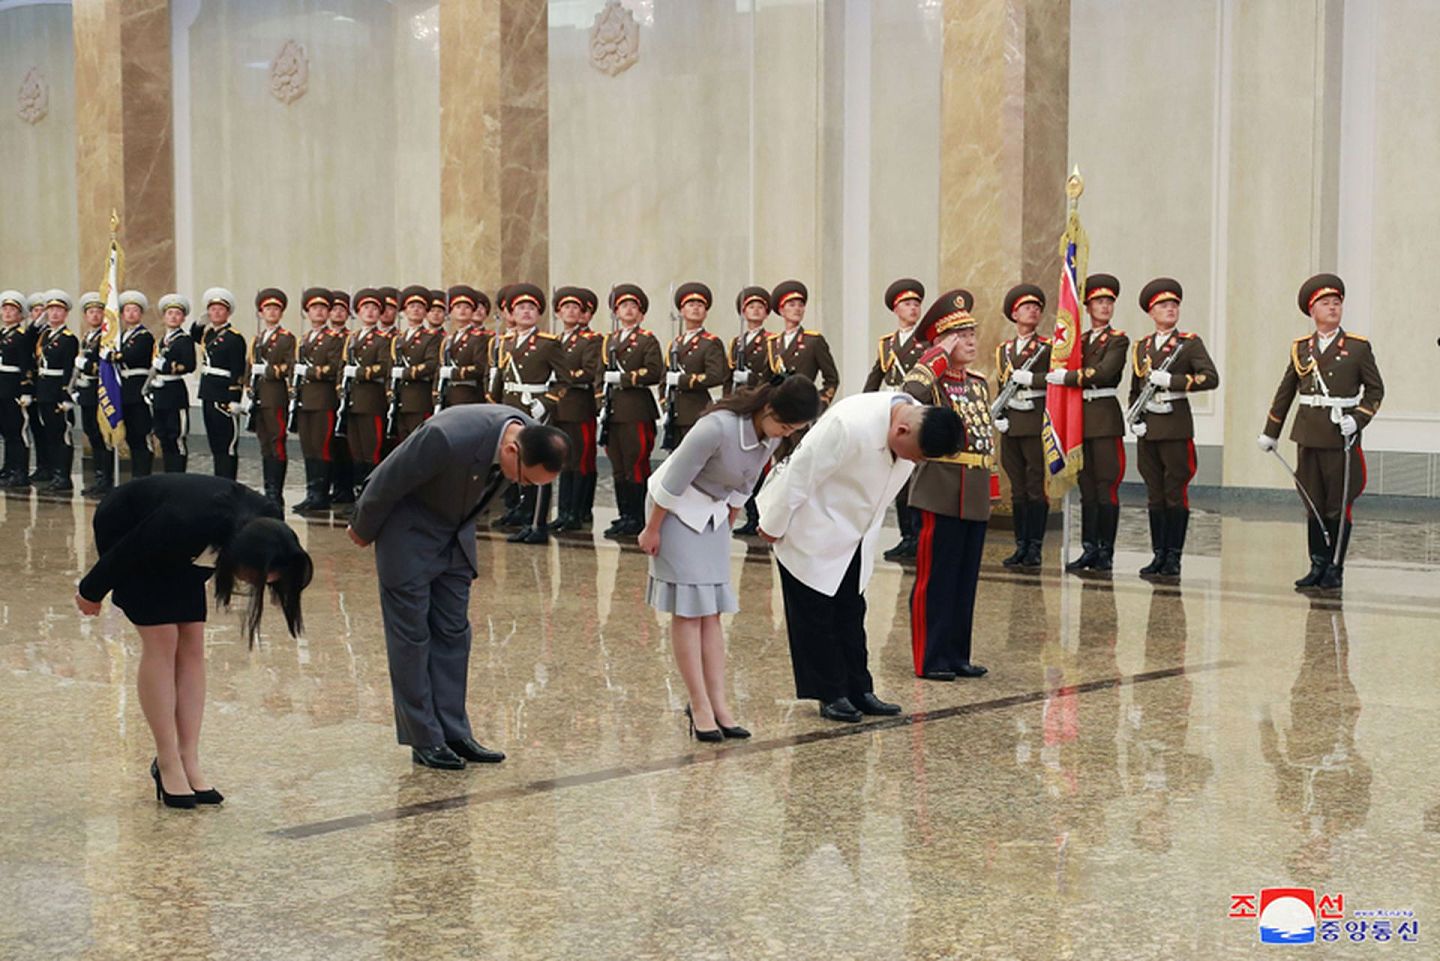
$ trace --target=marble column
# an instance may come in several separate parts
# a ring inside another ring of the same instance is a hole
[[[1059,269],[1058,240],[1064,228],[1068,130],[1070,0],[944,0],[941,87],[939,274],[937,292],[960,285],[974,292],[981,339],[980,366],[990,373],[996,344],[1013,330],[1001,313],[1002,296],[1010,286],[1023,281],[1042,285],[1053,304]]]
[[[547,7],[545,0],[440,0],[441,199],[442,265],[444,283],[468,282],[492,292],[502,283],[528,281],[548,290],[548,62]]]
[[[126,256],[125,286],[141,289],[154,299],[175,287],[174,185],[171,94],[170,13],[168,0],[76,0],[73,5],[76,102],[76,176],[81,287],[93,290],[101,280],[109,238],[109,215],[114,209],[121,217],[121,240]]]

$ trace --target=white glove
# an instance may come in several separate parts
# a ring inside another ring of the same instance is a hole
[[[154,359],[152,365],[153,370],[163,373],[167,368],[168,360],[163,356],[157,355]]]
[[[1263,452],[1270,452],[1276,450],[1278,443],[1276,439],[1264,434],[1257,436],[1256,442],[1259,449]]]
[[[110,362],[117,362],[119,358],[117,351],[112,348],[106,348],[102,350],[100,355],[103,360]]]
[[[302,379],[306,377],[309,368],[309,364],[297,363],[293,369],[293,375]]]
[[[1015,370],[1012,375],[1012,379],[1021,386],[1029,388],[1034,386],[1035,372],[1026,370]]]
[[[1065,370],[1050,370],[1045,377],[1046,384],[1064,386]]]
[[[681,373],[677,371],[667,371],[665,378],[665,383],[667,387],[676,387],[679,385],[681,377]]]
[[[1148,379],[1150,383],[1163,390],[1171,389],[1172,377],[1168,371],[1153,370],[1148,374]]]
[[[28,394],[23,394],[18,399],[18,403],[21,408],[27,408],[33,403],[33,396]]]
[[[994,426],[997,431],[1002,434],[1007,434],[1010,425],[1007,417],[999,417],[994,420]]]
[[[752,376],[748,370],[737,370],[733,373],[732,382],[736,385],[748,385]]]
[[[74,361],[74,366],[75,370],[83,373],[87,365],[87,358],[82,354],[76,357]]]
[[[604,373],[603,383],[611,385],[619,385],[621,382],[621,371],[608,371]]]
[[[439,379],[449,380],[453,378],[454,370],[455,369],[453,365],[443,365],[439,371]]]
[[[529,409],[532,417],[536,420],[541,420],[545,415],[545,408],[543,404],[539,399],[531,400]]]
[[[268,365],[263,362],[258,362],[252,365],[252,376],[259,377],[264,377],[268,369]]]
[[[1148,428],[1147,424],[1143,421],[1137,421],[1132,427],[1132,432],[1135,437],[1140,438],[1144,437],[1146,435]]]
[[[238,403],[231,406],[241,415],[248,415],[254,405],[253,399],[249,395],[245,395]]]
[[[59,403],[58,408],[61,412],[69,412],[74,408],[74,404],[68,400],[64,400]]]
[[[358,373],[359,366],[354,364],[350,364],[345,366],[342,372],[342,376],[354,379]]]
[[[403,365],[396,365],[391,367],[391,377],[395,379],[403,379],[407,368]]]
[[[1347,438],[1355,434],[1358,430],[1358,424],[1352,415],[1345,415],[1340,419],[1339,426],[1342,436]]]

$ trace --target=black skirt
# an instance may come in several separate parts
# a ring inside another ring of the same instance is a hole
[[[187,562],[159,568],[150,568],[127,577],[114,586],[112,600],[132,624],[144,626],[205,621],[207,612],[206,583],[213,574],[213,569]]]

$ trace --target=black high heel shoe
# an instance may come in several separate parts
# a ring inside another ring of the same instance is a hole
[[[193,809],[197,803],[197,797],[195,793],[181,794],[170,794],[164,790],[158,766],[158,759],[153,759],[150,771],[156,790],[156,799],[163,802],[165,806],[182,809]]]
[[[197,805],[220,805],[224,800],[224,796],[216,789],[212,788],[203,790],[195,790],[194,793]]]
[[[752,736],[751,732],[745,728],[739,725],[728,727],[720,724],[719,729],[725,739],[746,739]]]
[[[689,723],[689,732],[692,737],[702,742],[713,743],[723,742],[725,735],[720,728],[709,730],[701,730],[696,728],[691,707],[687,705],[685,713]]]

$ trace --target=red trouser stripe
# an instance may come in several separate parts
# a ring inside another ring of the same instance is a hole
[[[1118,492],[1126,470],[1126,458],[1123,437],[1116,436],[1114,440],[1116,448],[1116,456],[1118,464],[1117,474],[1109,492],[1109,505],[1118,506]]]
[[[332,462],[332,437],[337,413],[333,410],[327,411],[326,428],[323,437],[321,453],[321,460],[327,463]]]
[[[282,461],[286,460],[286,412],[284,408],[276,408],[277,433],[275,439],[275,459]]]
[[[1187,474],[1181,489],[1182,506],[1188,510],[1188,487],[1197,470],[1197,460],[1194,440],[1190,439],[1187,443]]]
[[[373,420],[375,435],[375,444],[372,464],[377,465],[381,462],[382,456],[384,436],[384,423],[381,415],[375,414]]]
[[[596,421],[592,419],[582,422],[580,426],[582,449],[579,460],[579,473],[588,476],[597,473],[596,426]]]
[[[639,439],[639,454],[636,460],[632,477],[634,482],[643,484],[648,479],[650,472],[650,461],[654,445],[656,430],[654,422],[645,421],[637,424],[637,428]]]
[[[935,513],[920,509],[920,532],[917,550],[917,572],[911,598],[911,617],[912,651],[916,676],[923,674],[927,636],[926,632],[928,587],[932,572]]]

